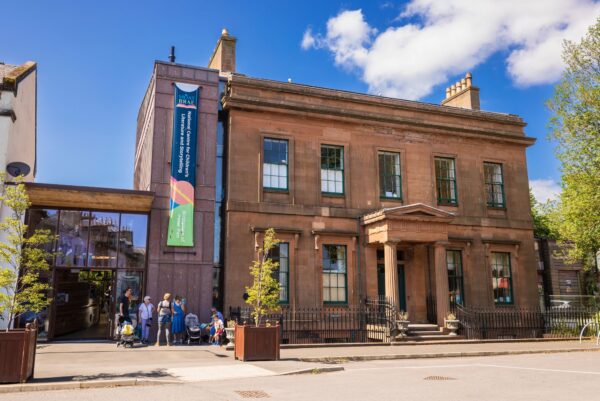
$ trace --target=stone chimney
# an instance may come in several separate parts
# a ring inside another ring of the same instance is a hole
[[[472,85],[472,74],[468,72],[465,77],[446,89],[446,96],[440,105],[459,107],[475,110],[480,110],[479,88]]]
[[[222,72],[235,72],[236,58],[236,44],[237,38],[230,36],[227,29],[223,29],[220,37],[214,50],[208,65],[209,68],[217,69]]]

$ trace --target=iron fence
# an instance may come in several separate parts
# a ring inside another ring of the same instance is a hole
[[[490,309],[466,308],[454,305],[452,309],[460,323],[459,334],[463,335],[468,339],[515,339],[548,337],[553,338],[563,338],[578,337],[583,327],[588,323],[599,318],[599,312],[597,308],[580,308],[548,309],[544,310],[538,309],[509,308],[505,309],[498,308]],[[587,335],[592,335],[590,328],[590,333],[583,333]]]
[[[314,308],[282,308],[280,312],[268,314],[264,319],[272,323],[278,322],[281,329],[281,340],[283,344],[307,344],[330,343],[378,342],[387,343],[396,335],[395,328],[395,310],[388,301],[377,299],[368,299],[355,306],[326,306]],[[230,310],[230,318],[235,320],[239,323],[246,323],[251,322],[250,312],[249,308],[236,308]]]

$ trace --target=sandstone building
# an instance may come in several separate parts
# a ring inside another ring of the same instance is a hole
[[[400,310],[408,311],[411,321],[441,324],[452,303],[498,310],[539,307],[537,275],[525,150],[535,142],[524,134],[525,122],[518,116],[480,110],[479,92],[470,74],[447,90],[445,99],[438,105],[248,77],[236,71],[236,39],[223,30],[207,68],[157,60],[139,110],[134,161],[134,191],[30,184],[33,205],[28,217],[31,227],[52,228],[60,238],[52,248],[70,256],[53,260],[52,278],[55,301],[48,312],[48,337],[109,337],[114,328],[115,301],[125,287],[134,288],[134,306],[146,293],[156,301],[167,291],[187,298],[188,308],[206,322],[212,304],[222,308],[226,317],[230,308],[244,307],[250,267],[267,228],[274,227],[281,242],[271,256],[279,262],[280,301],[283,308],[342,308],[359,305],[369,298],[386,297]],[[174,130],[178,130],[176,87],[198,88],[197,127],[187,127],[188,134],[196,134],[195,159],[185,159],[196,180],[190,192],[179,193],[172,174]],[[193,244],[174,247],[167,242],[171,208],[183,199],[193,205]],[[81,320],[65,319],[67,311]]]
[[[280,263],[281,303],[293,308],[356,304],[366,297],[387,296],[401,309],[409,312],[412,321],[440,323],[451,301],[476,307],[535,307],[538,302],[532,224],[529,207],[526,150],[535,140],[524,135],[524,122],[519,116],[479,111],[479,89],[473,86],[471,74],[448,90],[442,106],[248,77],[229,71],[222,100],[227,125],[226,142],[224,217],[224,309],[243,305],[245,288],[249,283],[248,268],[266,228],[274,226],[282,242],[276,255]]]

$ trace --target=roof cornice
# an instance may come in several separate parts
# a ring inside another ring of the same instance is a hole
[[[527,125],[520,117],[516,115],[477,110],[472,110],[459,107],[445,106],[429,103],[360,93],[328,88],[255,78],[248,77],[240,74],[232,74],[229,82],[235,85],[266,89],[294,94],[305,95],[330,99],[347,101],[360,104],[367,104],[377,106],[385,106],[392,107],[396,109],[425,112],[448,116],[449,115],[472,119],[498,122],[510,124],[523,127]]]
[[[482,128],[462,126],[414,119],[385,114],[343,109],[336,107],[331,107],[320,104],[311,103],[311,104],[295,102],[287,100],[278,100],[253,97],[237,94],[225,96],[222,107],[285,113],[294,112],[301,112],[316,115],[322,118],[335,119],[355,120],[359,122],[372,121],[387,124],[405,125],[417,128],[425,129],[429,132],[438,130],[437,134],[447,134],[449,131],[462,136],[484,138],[484,139],[530,146],[536,142],[535,138],[519,135],[509,132]]]

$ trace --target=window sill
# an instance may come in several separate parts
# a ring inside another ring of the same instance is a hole
[[[506,303],[496,303],[495,301],[495,306],[498,307],[515,307],[514,302]]]
[[[438,201],[437,205],[440,206],[454,207],[458,207],[459,206],[457,202],[455,203],[448,203],[440,202]]]
[[[506,206],[495,206],[487,205],[487,208],[490,210],[494,210],[507,211]]]
[[[273,188],[263,187],[263,191],[265,192],[274,193],[278,193],[289,194],[289,189],[283,189]]]
[[[337,193],[321,192],[321,195],[324,197],[342,198],[346,197],[344,193]]]
[[[392,197],[380,196],[380,200],[390,201],[403,202],[403,199],[399,197]]]
[[[348,302],[324,302],[323,305],[324,307],[333,306],[348,306]]]

